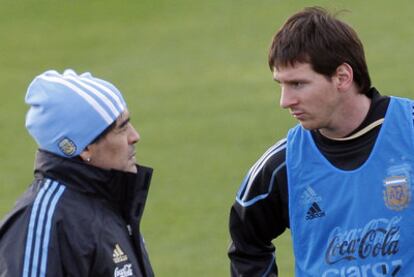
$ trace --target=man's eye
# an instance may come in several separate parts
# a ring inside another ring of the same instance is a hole
[[[128,124],[127,124],[123,126],[119,126],[116,130],[116,133],[123,133],[128,130]]]
[[[296,82],[292,82],[291,84],[291,87],[295,89],[302,89],[307,83],[305,82],[300,81]]]

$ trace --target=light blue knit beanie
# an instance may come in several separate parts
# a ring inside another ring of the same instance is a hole
[[[40,149],[49,151],[64,157],[78,156],[89,144],[111,124],[115,121],[126,108],[126,104],[119,90],[109,82],[94,77],[89,73],[78,74],[69,68],[61,74],[53,70],[47,71],[35,78],[28,87],[25,102],[31,106],[26,116],[26,127],[31,135],[36,141]]]

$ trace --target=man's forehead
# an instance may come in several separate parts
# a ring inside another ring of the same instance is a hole
[[[296,78],[301,76],[306,73],[314,72],[311,65],[308,63],[300,63],[296,62],[295,64],[283,66],[273,67],[273,76],[274,80],[279,81],[282,79],[289,78]]]

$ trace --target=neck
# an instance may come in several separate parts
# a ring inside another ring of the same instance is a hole
[[[370,98],[363,94],[357,94],[349,95],[345,95],[342,100],[341,105],[337,110],[336,114],[332,116],[331,122],[324,128],[319,129],[319,131],[322,135],[333,139],[340,138],[344,138],[350,134],[361,125],[368,113],[370,106],[371,102]]]

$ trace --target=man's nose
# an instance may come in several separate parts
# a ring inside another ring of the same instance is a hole
[[[129,136],[129,142],[130,144],[134,144],[138,142],[140,139],[140,135],[136,129],[131,125],[131,130]]]
[[[281,89],[280,103],[279,103],[282,108],[286,109],[291,107],[296,104],[297,104],[298,101],[297,100],[288,89],[284,88]]]

